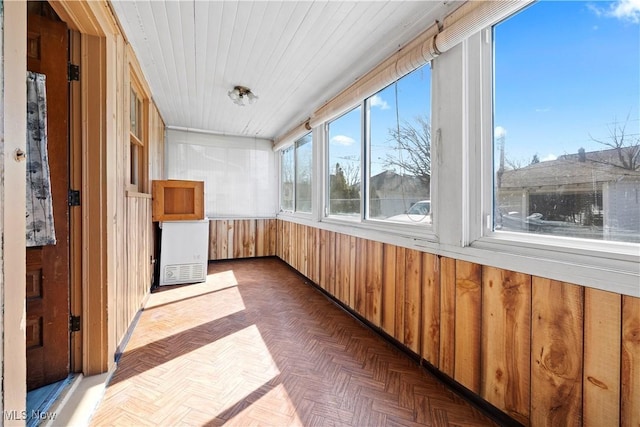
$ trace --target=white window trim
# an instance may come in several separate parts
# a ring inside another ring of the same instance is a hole
[[[432,186],[431,191],[433,222],[431,230],[422,230],[419,225],[389,223],[377,220],[364,219],[364,206],[359,217],[327,216],[328,198],[328,121],[320,123],[313,128],[314,158],[314,196],[311,216],[294,213],[282,213],[277,216],[299,223],[322,229],[414,249],[461,260],[636,297],[640,297],[640,245],[628,243],[525,234],[500,231],[494,232],[487,227],[487,215],[493,215],[492,70],[492,29],[488,28],[471,36],[434,61],[433,73],[446,73],[448,78],[462,81],[462,96],[447,97],[432,75]],[[445,212],[446,220],[439,216],[445,198],[454,202],[446,204],[448,208],[456,207],[453,212]],[[451,71],[459,56],[462,56],[461,69]],[[446,170],[438,170],[445,158],[448,162]],[[447,70],[438,65],[442,61],[447,63]],[[460,117],[452,122],[452,114]],[[448,104],[439,107],[439,101]],[[459,142],[457,132],[461,129]]]
[[[317,201],[317,188],[316,179],[318,179],[317,168],[317,164],[318,152],[316,148],[318,141],[316,134],[320,128],[308,130],[303,134],[299,135],[294,141],[279,147],[273,151],[277,151],[278,171],[278,209],[277,216],[293,218],[299,216],[307,220],[315,218],[318,204]],[[311,212],[296,211],[297,186],[296,182],[297,178],[296,174],[297,156],[296,158],[297,143],[299,140],[310,133],[312,137],[311,143],[312,145],[312,166],[311,177],[312,183],[311,206]],[[292,149],[294,162],[293,179],[293,205],[291,210],[282,210],[282,163],[283,153],[290,148]]]
[[[283,160],[284,152],[290,148],[293,148],[294,158],[295,163],[295,144],[290,144],[280,148],[277,153],[278,171],[277,169],[278,177],[278,214],[293,214],[295,211],[295,178],[294,176],[293,201],[293,205],[292,210],[285,210],[282,208],[283,204],[283,193],[282,188],[283,180],[282,182]],[[294,172],[295,175],[295,169]]]
[[[431,149],[432,161],[431,168],[432,172],[431,179],[431,210],[433,220],[432,224],[405,224],[376,219],[367,218],[369,200],[366,193],[369,187],[369,169],[370,151],[369,147],[370,137],[367,131],[369,118],[367,112],[367,98],[342,115],[361,107],[360,168],[361,173],[360,194],[360,215],[347,215],[329,214],[329,199],[330,177],[328,160],[329,152],[328,127],[330,122],[342,116],[337,117],[314,128],[314,136],[316,129],[323,129],[319,133],[319,144],[323,149],[321,155],[322,163],[321,170],[323,174],[322,180],[323,184],[323,196],[320,213],[319,221],[327,224],[344,225],[355,228],[364,232],[371,231],[393,236],[400,236],[401,239],[408,238],[413,242],[415,240],[434,243],[439,240],[437,233],[437,223],[436,219],[438,210],[433,201],[437,199],[438,189],[438,167],[439,135],[438,131],[432,133]],[[406,241],[402,240],[401,246],[407,246]],[[432,115],[432,130],[433,126],[433,113]],[[434,83],[432,78],[430,84]]]
[[[470,73],[469,96],[464,100],[470,104],[464,108],[472,112],[465,125],[468,129],[470,150],[466,150],[467,164],[480,164],[482,169],[470,173],[467,179],[469,190],[466,196],[470,200],[469,239],[471,248],[482,251],[485,264],[526,272],[531,274],[632,296],[640,297],[640,245],[630,243],[605,241],[501,231],[493,231],[493,135],[492,129],[493,87],[493,32],[491,26],[467,41],[481,49],[468,49],[465,57],[469,64],[480,72]],[[473,199],[472,194],[481,194],[481,200]],[[479,82],[473,81],[474,75],[482,76]],[[481,106],[474,111],[473,102]]]

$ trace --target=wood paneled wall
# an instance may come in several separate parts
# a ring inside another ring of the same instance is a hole
[[[241,258],[271,256],[276,255],[276,219],[228,219],[226,220],[211,220],[209,231],[209,260],[215,260]]]
[[[126,218],[124,240],[125,261],[122,265],[125,280],[116,282],[115,297],[115,332],[119,345],[143,303],[145,298],[150,291],[152,283],[153,265],[151,261],[153,254],[153,227],[151,219],[152,200],[150,196],[142,194],[136,194],[126,197],[125,204]]]
[[[112,173],[117,180],[114,190],[114,220],[110,225],[112,229],[114,250],[109,254],[116,259],[109,264],[115,266],[110,282],[108,310],[110,342],[110,356],[122,345],[128,331],[151,289],[152,283],[154,250],[155,246],[152,215],[151,179],[163,178],[160,166],[164,161],[164,123],[157,108],[150,99],[150,91],[142,79],[143,74],[132,50],[126,43],[122,36],[117,36],[115,40],[116,82],[118,89],[114,105],[117,112],[116,122],[118,139],[115,152],[116,158]],[[145,92],[143,97],[149,101],[144,109],[146,115],[142,122],[145,126],[143,133],[146,153],[142,156],[148,161],[146,179],[135,188],[130,185],[130,104],[129,99],[131,74],[134,70],[140,80]]]
[[[277,255],[343,303],[420,356],[442,372],[525,425],[544,426],[572,425],[599,426],[609,425],[638,426],[640,422],[640,299],[444,257],[284,221],[277,220]]]

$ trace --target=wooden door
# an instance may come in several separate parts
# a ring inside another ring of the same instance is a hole
[[[67,64],[68,60],[68,33],[66,23],[31,14],[28,16],[27,37],[27,70],[46,75],[48,149],[56,240],[56,245],[27,248],[26,261],[26,289],[27,323],[26,334],[27,356],[27,390],[34,389],[64,379],[69,373],[70,350],[69,339],[69,295],[70,285],[69,262],[69,212],[68,199],[69,177],[68,108]]]

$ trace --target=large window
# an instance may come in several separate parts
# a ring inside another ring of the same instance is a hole
[[[328,160],[329,191],[328,210],[329,215],[340,215],[359,216],[360,212],[361,170],[362,135],[361,113],[362,107],[358,107],[329,123],[328,130],[329,147]]]
[[[631,242],[640,242],[640,43],[637,13],[631,7],[628,12],[617,2],[573,2],[538,2],[494,27],[494,230],[522,233]]]
[[[328,214],[404,224],[432,224],[431,197],[431,131],[430,102],[431,70],[428,64],[412,72],[365,100],[363,115],[361,105],[328,124]],[[361,200],[361,192],[365,193],[365,204]],[[360,161],[364,153],[366,162]],[[361,205],[366,209],[361,212]]]
[[[431,73],[429,65],[425,65],[369,98],[366,102],[368,117],[367,123],[369,156],[368,178],[368,214],[366,218],[413,224],[431,223],[431,202],[430,197],[431,161],[430,88]]]
[[[311,213],[312,197],[313,150],[312,137],[312,133],[308,133],[297,141],[289,148],[282,150],[281,155],[281,199],[280,210],[287,212],[293,211],[307,213]]]

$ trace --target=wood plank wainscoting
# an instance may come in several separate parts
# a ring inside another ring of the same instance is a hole
[[[276,218],[269,219],[223,219],[210,221],[209,236],[209,260],[216,260],[272,256],[276,256]]]
[[[277,240],[272,232],[250,222],[212,224],[212,260],[220,257],[261,256],[252,241],[266,239],[276,242],[276,255],[381,331],[399,342],[433,368],[452,379],[524,425],[545,426],[571,425],[600,426],[608,425],[637,426],[640,422],[640,299],[463,261],[320,229],[277,219]]]
[[[131,325],[135,325],[134,320],[148,294],[152,281],[153,264],[151,263],[153,246],[153,225],[151,221],[152,201],[150,194],[127,191],[127,196],[125,200],[125,213],[124,247],[126,261],[123,266],[125,280],[115,282],[116,289],[114,293],[116,310],[115,329],[116,340],[122,348],[126,343],[126,336]]]

